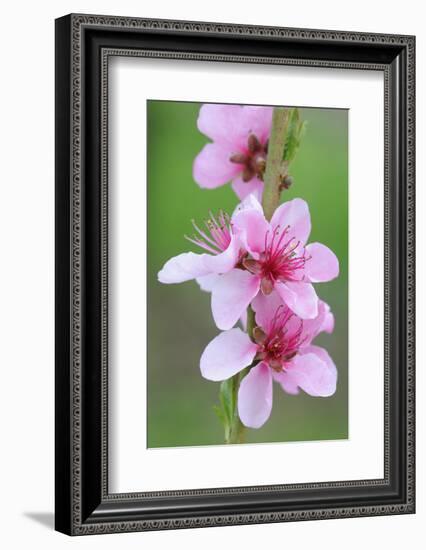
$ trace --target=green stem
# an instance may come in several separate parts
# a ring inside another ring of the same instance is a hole
[[[233,417],[229,435],[227,442],[231,444],[244,442],[245,431],[245,427],[241,422],[239,417],[237,404],[238,400],[238,392],[241,380],[243,379],[252,367],[250,366],[233,376],[233,400],[234,406]],[[255,326],[254,312],[250,305],[247,310],[247,333],[250,337],[252,339],[253,330]]]
[[[276,107],[273,112],[272,127],[268,147],[268,152],[267,163],[264,176],[263,207],[265,216],[269,221],[279,204],[280,200],[284,151],[288,124],[289,120],[289,109]]]
[[[238,409],[237,405],[239,385],[245,373],[246,368],[245,370],[233,376],[233,395],[234,409],[233,416],[228,439],[226,442],[229,444],[243,443],[245,434],[245,426],[241,422],[238,413]]]

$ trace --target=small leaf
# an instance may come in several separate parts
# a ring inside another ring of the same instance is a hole
[[[229,437],[230,431],[230,426],[222,407],[214,404],[213,409],[214,411],[218,417],[220,421],[223,426],[225,434],[225,439],[226,441]]]
[[[230,435],[232,424],[234,417],[235,398],[234,385],[235,383],[232,377],[229,379],[221,382],[219,396],[219,405],[214,406],[214,410],[223,425],[225,434],[225,441],[228,441]]]
[[[224,415],[223,411],[221,407],[217,405],[213,405],[213,409],[215,413],[218,417],[222,424],[225,425],[226,419],[224,416]]]
[[[232,378],[231,378],[222,382],[220,388],[220,401],[229,424],[231,424],[233,418],[234,410],[234,382]]]
[[[294,159],[300,146],[301,141],[305,132],[306,126],[306,122],[300,120],[300,114],[299,109],[295,108],[290,110],[288,127],[287,132],[285,148],[284,149],[283,160],[290,162]]]

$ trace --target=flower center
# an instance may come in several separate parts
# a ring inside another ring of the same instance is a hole
[[[303,326],[303,321],[301,320],[298,328],[290,335],[288,324],[290,320],[294,315],[288,308],[280,306],[276,311],[273,319],[267,333],[264,332],[261,327],[257,326],[253,331],[253,336],[255,341],[258,345],[257,360],[264,361],[276,372],[280,372],[286,369],[290,361],[296,356],[303,341],[301,337]]]
[[[248,135],[247,150],[245,153],[236,153],[232,155],[229,160],[233,163],[242,165],[242,179],[245,183],[249,181],[256,176],[262,180],[266,167],[267,148],[268,144],[262,145],[261,143],[255,134],[252,133]]]
[[[290,226],[283,228],[278,226],[271,232],[267,232],[265,236],[265,244],[264,251],[258,260],[248,257],[243,260],[243,265],[248,271],[261,277],[261,284],[262,292],[267,295],[272,292],[275,281],[301,282],[304,278],[304,272],[305,263],[311,258],[306,256],[304,248],[302,254],[298,254],[297,249],[300,243],[293,237],[288,237]]]
[[[185,236],[185,238],[196,245],[213,254],[217,255],[227,249],[231,241],[231,223],[229,215],[221,210],[216,218],[210,211],[210,216],[204,223],[206,229],[203,230],[197,226],[194,220],[192,220],[192,224],[196,232],[192,237]]]

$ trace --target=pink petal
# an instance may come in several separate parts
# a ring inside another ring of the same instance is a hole
[[[335,375],[337,380],[337,369],[332,359],[328,353],[325,348],[315,345],[311,345],[305,349],[301,355],[302,357],[304,353],[313,353],[317,355],[328,367],[330,371],[335,373]]]
[[[333,252],[326,246],[320,243],[312,243],[306,246],[306,256],[308,259],[305,264],[305,273],[311,282],[327,282],[337,277],[339,273],[339,261]]]
[[[287,371],[283,371],[278,373],[274,371],[273,376],[274,380],[279,383],[284,391],[289,394],[294,395],[299,394],[299,388],[296,382]]]
[[[158,274],[158,278],[159,282],[166,284],[180,283],[186,281],[209,274],[210,272],[209,268],[205,266],[205,258],[210,256],[206,254],[197,254],[190,252],[186,253],[183,253],[168,260]]]
[[[310,345],[314,338],[323,331],[327,331],[331,332],[334,327],[334,316],[330,311],[330,307],[324,301],[318,300],[318,314],[315,318],[303,320],[303,324],[301,338],[303,342],[303,347]],[[332,320],[333,326],[329,325]],[[325,330],[330,328],[332,330]]]
[[[265,362],[262,362],[251,369],[241,382],[238,394],[238,413],[241,420],[244,425],[251,428],[258,428],[262,426],[269,417],[272,409],[272,377],[271,370]]]
[[[242,177],[240,175],[233,179],[232,187],[238,198],[242,200],[248,196],[248,195],[253,194],[260,202],[262,198],[263,189],[264,185],[262,181],[256,177],[254,177],[248,182],[243,181]]]
[[[231,236],[231,240],[226,250],[219,254],[215,255],[206,255],[204,261],[205,266],[211,272],[218,274],[226,273],[227,272],[234,268],[239,259],[240,247],[241,247],[240,238],[233,234]]]
[[[245,208],[234,214],[232,219],[233,227],[238,233],[242,244],[246,251],[250,253],[254,258],[258,259],[260,254],[265,250],[266,235],[270,230],[270,226],[263,214],[256,209]]]
[[[222,330],[227,330],[233,327],[258,292],[260,287],[260,279],[246,271],[238,269],[234,269],[221,277],[219,281],[213,286],[211,304],[213,317],[218,328]]]
[[[197,123],[199,130],[215,142],[230,145],[233,150],[243,152],[247,150],[247,140],[250,133],[255,133],[263,145],[269,136],[272,119],[272,107],[262,107],[219,104],[206,104],[201,107]]]
[[[337,380],[337,370],[332,360],[326,351],[322,348],[315,346],[310,346],[305,349],[303,354],[297,355],[292,361],[287,371],[288,377],[304,391],[312,396],[325,397],[331,396],[335,393]]]
[[[246,126],[242,124],[243,118],[243,110],[240,105],[224,104],[204,104],[200,109],[199,116],[197,122],[198,130],[215,142],[228,146],[230,150],[236,152],[235,150],[241,143],[241,133],[246,134],[247,132]]]
[[[158,274],[158,280],[164,284],[178,283],[193,279],[211,275],[212,273],[217,274],[228,272],[234,267],[238,260],[240,248],[240,242],[237,236],[233,235],[230,243],[227,249],[222,253],[215,255],[207,254],[183,253],[169,260]]]
[[[277,208],[272,217],[271,222],[271,226],[274,228],[279,225],[282,229],[290,225],[288,232],[289,239],[294,238],[296,242],[300,242],[301,247],[305,244],[309,236],[311,229],[311,223],[309,209],[307,203],[301,199],[297,198],[284,203]]]
[[[214,285],[218,280],[220,276],[214,273],[212,274],[206,275],[201,277],[197,277],[196,280],[200,287],[200,289],[206,292],[211,292]]]
[[[255,313],[256,324],[262,327],[266,331],[268,331],[278,308],[284,304],[280,296],[277,292],[273,291],[270,295],[265,295],[260,291],[254,299],[251,305]]]
[[[273,107],[257,106],[243,106],[243,115],[248,128],[249,132],[255,134],[259,140],[264,145],[269,138],[272,124]]]
[[[241,166],[235,163],[229,161],[232,151],[223,146],[212,143],[206,145],[196,157],[193,166],[193,177],[200,187],[212,189],[222,185],[228,182],[236,176],[241,170]]]
[[[254,210],[258,212],[263,215],[263,209],[260,203],[258,198],[253,193],[250,195],[248,195],[236,206],[231,218],[232,225],[233,225],[236,217],[243,212]]]
[[[251,364],[257,352],[257,345],[251,341],[247,334],[238,328],[234,328],[228,331],[223,332],[217,336],[208,344],[203,353],[200,360],[200,369],[203,377],[209,380],[216,381],[221,381],[229,378]]]
[[[330,310],[330,308],[327,303],[326,305],[325,303],[326,308],[325,317],[322,327],[322,330],[330,334],[334,331],[335,321],[334,315],[333,314]]]
[[[243,200],[237,206],[234,211],[232,215],[232,222],[238,214],[245,211],[250,210],[255,210],[262,214],[263,214],[263,209],[261,204],[258,199],[254,194],[250,194]]]
[[[280,282],[276,282],[274,287],[288,307],[302,319],[314,319],[318,314],[318,298],[313,286],[309,283],[297,282],[288,282],[284,283]]]

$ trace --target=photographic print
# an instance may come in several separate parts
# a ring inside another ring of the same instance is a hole
[[[148,303],[147,440],[148,448],[255,443],[348,439],[348,110],[291,106],[245,105],[149,100],[147,104],[147,204],[148,218],[147,299]]]

